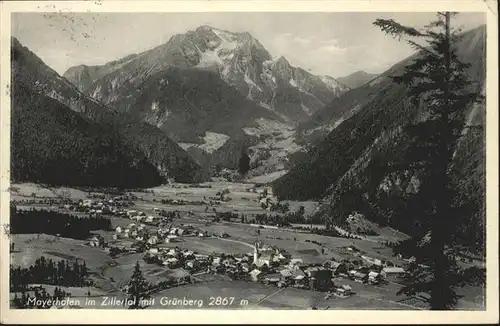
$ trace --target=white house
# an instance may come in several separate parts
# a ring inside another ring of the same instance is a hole
[[[253,269],[249,274],[252,280],[252,281],[256,282],[262,279],[263,275],[261,271],[257,269]]]
[[[178,266],[179,260],[177,258],[173,257],[171,258],[166,259],[164,263],[166,262],[166,266],[167,265],[170,267],[174,267]]]
[[[173,248],[169,248],[171,249],[168,251],[167,250],[167,255],[170,256],[176,256],[174,255],[178,252]]]
[[[379,276],[380,274],[376,272],[372,271],[371,270],[368,274],[368,281],[373,284],[375,284],[379,282]]]
[[[362,254],[361,258],[362,258],[369,263],[372,264],[379,266],[382,266],[382,261],[379,259],[374,258],[367,256],[363,256]]]
[[[303,263],[303,260],[299,258],[292,258],[290,262],[290,265],[293,265],[291,266],[301,264]]]
[[[178,237],[175,235],[168,235],[165,239],[165,243],[169,243],[176,242],[178,241]]]
[[[118,225],[115,229],[115,232],[119,234],[120,233],[122,232],[122,228],[119,226]]]
[[[89,246],[95,247],[99,246],[99,239],[95,236],[93,237],[92,237],[89,244],[91,245]]]
[[[155,235],[154,235],[150,237],[147,242],[152,245],[154,245],[158,243],[158,237]]]
[[[405,270],[403,268],[399,267],[385,267],[384,269],[383,267],[381,274],[383,277],[394,276],[399,276],[404,274],[405,272]]]

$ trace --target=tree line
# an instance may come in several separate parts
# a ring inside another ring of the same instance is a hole
[[[47,259],[43,256],[36,260],[34,264],[26,268],[18,266],[10,266],[10,292],[20,292],[27,291],[30,284],[47,284],[61,286],[81,287],[89,285],[91,283],[87,279],[89,274],[85,261],[81,262],[76,261],[71,264],[68,260],[62,260],[55,262],[51,259]]]
[[[95,216],[82,218],[73,215],[40,209],[24,210],[17,210],[14,205],[12,208],[11,206],[10,232],[14,234],[42,233],[77,239],[85,239],[89,237],[92,230],[112,230],[110,219],[99,216]]]

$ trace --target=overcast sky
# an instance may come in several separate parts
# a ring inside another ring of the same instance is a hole
[[[63,13],[16,13],[12,15],[12,34],[24,45],[34,52],[47,64],[62,75],[69,67],[82,64],[91,65],[103,64],[120,58],[132,53],[138,53],[166,42],[172,35],[196,29],[199,25],[207,25],[236,32],[247,31],[260,41],[273,56],[285,56],[292,65],[299,66],[313,73],[341,77],[362,69],[371,73],[380,73],[413,52],[408,45],[391,38],[372,25],[373,21],[378,18],[393,18],[399,22],[421,28],[436,16],[432,13],[345,13],[77,13],[73,14]],[[462,13],[454,20],[455,24],[466,29],[473,28],[485,23],[485,15],[481,13]]]

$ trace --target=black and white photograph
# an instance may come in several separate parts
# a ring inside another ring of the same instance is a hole
[[[487,113],[491,108],[490,72],[487,57],[489,30],[498,26],[496,8],[479,11],[435,11],[419,12],[382,10],[376,11],[280,11],[126,11],[127,1],[122,1],[123,11],[104,11],[105,2],[91,2],[92,10],[69,10],[39,1],[31,10],[10,11],[10,34],[2,34],[2,63],[11,66],[2,100],[2,118],[3,157],[2,179],[2,259],[2,303],[8,311],[47,309],[150,310],[229,310],[234,311],[259,310],[438,311],[487,312],[487,275],[492,259],[498,264],[498,252],[487,252],[487,242],[499,237],[486,229],[499,214],[486,198],[488,180],[498,189],[497,166],[487,166],[488,155],[497,155],[497,136],[486,137]],[[488,10],[495,10],[495,20],[487,19]]]

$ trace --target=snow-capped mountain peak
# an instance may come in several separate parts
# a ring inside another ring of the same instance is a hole
[[[109,104],[117,100],[117,92],[122,87],[138,87],[149,77],[169,67],[206,69],[217,73],[224,81],[238,90],[240,94],[260,105],[292,121],[302,121],[347,90],[346,87],[331,77],[314,75],[298,67],[294,67],[283,55],[275,59],[262,44],[248,32],[233,32],[207,25],[202,25],[196,29],[172,36],[167,43],[142,53],[119,65],[108,67],[108,78],[96,80],[85,92]],[[75,77],[75,82],[81,82]]]

